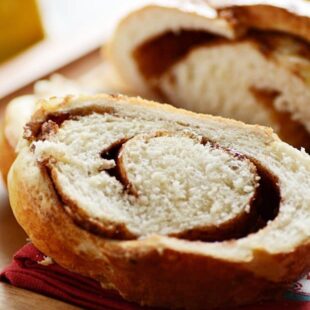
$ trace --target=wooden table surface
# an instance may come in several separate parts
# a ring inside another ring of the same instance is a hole
[[[10,263],[13,254],[26,243],[26,235],[16,221],[10,208],[7,195],[2,183],[0,186],[0,270]],[[0,283],[0,309],[33,309],[35,305],[44,305],[44,309],[48,310],[51,309],[78,309],[78,308],[56,300],[25,290],[20,289],[4,283]]]
[[[27,242],[27,237],[16,221],[10,208],[6,190],[2,182],[0,180],[0,271],[4,267],[9,264],[12,259],[13,254]],[[4,283],[0,283],[0,309],[19,309],[24,310],[38,308],[46,310],[53,309],[78,309],[78,308],[62,302],[28,291],[20,289]],[[57,71],[67,77],[74,79],[87,74],[102,62],[99,48],[89,54],[74,62]],[[22,89],[0,100],[0,122],[5,105],[13,98],[19,95],[31,93],[34,85],[30,84]]]

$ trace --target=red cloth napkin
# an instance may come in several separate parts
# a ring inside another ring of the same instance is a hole
[[[93,280],[68,271],[54,263],[47,265],[43,265],[39,263],[44,260],[45,256],[40,252],[30,243],[26,245],[15,254],[13,262],[9,266],[4,269],[0,275],[0,280],[21,288],[27,289],[45,295],[88,309],[102,309],[139,310],[146,309],[135,304],[124,301],[117,292],[103,289],[97,282]],[[286,295],[286,299],[276,303],[265,303],[258,305],[238,308],[242,310],[310,310],[310,292],[303,291],[303,286],[310,288],[310,275],[294,285],[294,289],[290,290]]]
[[[134,304],[124,301],[115,291],[102,289],[99,283],[96,281],[68,271],[55,263],[46,266],[38,263],[44,260],[45,256],[40,252],[30,243],[24,246],[14,255],[14,259],[12,263],[1,272],[0,279],[17,287],[30,290],[45,295],[88,309],[108,309],[131,310],[141,310],[142,308]]]

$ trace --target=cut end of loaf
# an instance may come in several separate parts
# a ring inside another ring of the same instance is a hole
[[[148,95],[160,96],[162,101],[168,102],[178,107],[201,113],[206,113],[236,119],[248,123],[269,126],[285,141],[298,148],[303,147],[309,150],[310,115],[308,105],[310,98],[309,86],[310,56],[309,31],[310,27],[309,8],[307,1],[300,1],[292,6],[287,2],[271,2],[261,3],[228,1],[228,3],[203,2],[193,3],[202,11],[204,7],[214,12],[214,17],[191,11],[180,3],[172,8],[169,4],[146,7],[129,15],[118,27],[111,44],[111,58],[119,72],[125,80],[141,93]],[[253,93],[253,89],[261,93],[275,95],[267,99]],[[126,39],[134,34],[134,40]],[[152,27],[144,26],[152,23]]]

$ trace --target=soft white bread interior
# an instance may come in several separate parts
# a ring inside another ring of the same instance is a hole
[[[284,143],[268,128],[248,125],[236,121],[188,112],[165,105],[134,98],[102,95],[98,96],[56,98],[43,102],[26,127],[19,154],[9,174],[10,200],[15,216],[36,247],[64,267],[99,280],[105,278],[126,298],[142,304],[172,308],[201,309],[247,304],[262,299],[273,298],[286,285],[297,278],[310,267],[310,194],[310,159],[308,155]]]
[[[249,123],[271,126],[283,139],[294,146],[309,149],[310,113],[310,3],[302,0],[283,1],[169,1],[148,6],[134,12],[121,21],[112,38],[109,51],[111,60],[124,80],[143,94],[156,94],[162,96],[162,100],[167,101],[176,106],[202,113],[208,113],[236,119]]]
[[[38,161],[48,166],[56,188],[70,205],[74,201],[75,207],[80,208],[90,217],[96,219],[101,225],[111,225],[111,236],[121,234],[120,230],[114,233],[114,227],[125,227],[124,238],[132,238],[151,234],[176,235],[195,229],[203,230],[201,239],[212,238],[209,231],[213,230],[224,235],[233,226],[235,231],[250,216],[252,203],[255,197],[259,179],[254,165],[247,159],[203,141],[201,137],[196,137],[192,134],[168,132],[156,132],[157,124],[131,120],[120,123],[117,119],[108,116],[94,115],[79,121],[66,122],[54,137],[33,143],[34,153]],[[99,146],[91,149],[89,144],[85,145],[84,135],[88,136],[91,144],[96,139]],[[169,124],[159,123],[159,129],[169,129]],[[155,133],[150,136],[141,136],[138,132],[150,132]],[[47,131],[54,130],[55,124],[49,123]],[[113,158],[111,154],[121,148],[120,153]],[[176,126],[171,130],[181,130],[183,127]],[[120,170],[118,176],[115,170]]]

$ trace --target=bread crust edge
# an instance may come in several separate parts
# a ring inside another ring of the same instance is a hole
[[[7,138],[5,134],[5,124],[3,120],[0,126],[0,148],[1,152],[0,163],[0,171],[5,185],[7,185],[7,178],[10,168],[16,157],[15,151],[12,147]]]

